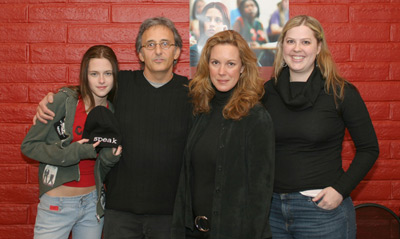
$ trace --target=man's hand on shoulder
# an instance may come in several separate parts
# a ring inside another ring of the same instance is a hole
[[[54,93],[50,92],[41,100],[36,110],[37,112],[33,119],[33,125],[35,125],[37,120],[38,120],[46,125],[49,120],[53,120],[55,113],[48,109],[47,104],[50,103],[50,104],[53,103],[54,98],[53,100]]]

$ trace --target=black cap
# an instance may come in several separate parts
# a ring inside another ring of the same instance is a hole
[[[121,143],[121,136],[116,118],[110,110],[103,106],[95,106],[89,113],[86,120],[83,133],[82,138],[89,139],[88,143],[92,144],[100,141],[99,147],[118,147]]]

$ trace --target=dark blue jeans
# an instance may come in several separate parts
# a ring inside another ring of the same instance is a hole
[[[322,239],[356,239],[356,231],[355,210],[351,198],[347,197],[338,207],[332,210],[326,210],[318,207],[318,203],[312,201],[312,197],[308,197],[298,193],[294,193],[280,194],[274,193],[273,196],[270,214],[270,223],[273,239]]]

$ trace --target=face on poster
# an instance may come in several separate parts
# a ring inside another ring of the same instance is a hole
[[[274,60],[276,42],[279,36],[283,26],[287,21],[289,17],[289,0],[216,0],[190,0],[190,66],[196,68],[202,50],[208,38],[218,32],[230,29],[239,32],[248,43],[255,53],[260,67],[271,67]]]

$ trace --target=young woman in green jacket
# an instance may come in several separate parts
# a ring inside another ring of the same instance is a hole
[[[40,201],[38,208],[34,232],[34,239],[68,238],[71,231],[73,238],[101,238],[103,222],[104,196],[103,180],[108,171],[118,160],[122,150],[120,146],[113,148],[102,148],[98,154],[96,148],[100,142],[88,145],[88,139],[81,138],[88,113],[96,106],[104,106],[113,111],[110,100],[112,100],[117,87],[118,62],[113,50],[106,46],[98,45],[89,48],[83,57],[80,70],[80,85],[75,87],[63,88],[54,96],[54,103],[48,106],[55,114],[54,119],[45,124],[39,122],[31,127],[21,146],[22,152],[27,156],[40,162],[39,169],[39,191]]]

